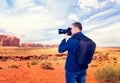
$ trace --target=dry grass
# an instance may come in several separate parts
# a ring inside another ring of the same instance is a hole
[[[0,55],[13,55],[11,56],[18,55],[35,55],[48,54],[57,54],[58,53],[57,48],[47,48],[33,47],[9,47],[5,46],[7,47],[0,47]]]
[[[99,66],[99,62],[95,62],[93,61],[88,65],[91,67],[98,67]]]
[[[44,60],[46,61],[41,62],[40,66],[42,67],[40,68],[47,69],[53,70],[54,69],[52,63],[51,62]]]
[[[110,66],[106,66],[102,68],[97,70],[94,75],[95,75],[95,78],[102,83],[119,83],[120,81],[120,67],[112,66],[108,65]]]
[[[15,64],[11,64],[13,65],[8,65],[8,68],[14,68],[18,69],[20,66],[21,65]]]
[[[33,61],[32,60],[31,65],[38,65],[38,62],[37,61]]]

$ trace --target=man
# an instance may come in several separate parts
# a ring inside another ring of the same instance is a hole
[[[89,66],[85,67],[81,67],[77,65],[73,57],[73,55],[74,57],[76,53],[79,45],[80,40],[79,40],[76,38],[74,38],[75,35],[79,36],[81,38],[85,38],[85,36],[82,32],[82,26],[80,22],[76,22],[72,24],[71,27],[72,28],[71,31],[72,35],[71,36],[68,40],[66,40],[67,38],[67,34],[64,34],[64,38],[61,42],[58,49],[59,52],[62,53],[68,50],[68,55],[66,59],[65,69],[66,83],[77,83],[75,82],[80,83],[85,83],[86,79],[86,70],[88,67]]]

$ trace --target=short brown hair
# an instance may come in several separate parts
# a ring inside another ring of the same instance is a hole
[[[75,22],[71,24],[75,27],[78,27],[80,31],[81,29],[82,31],[82,24],[79,22]]]

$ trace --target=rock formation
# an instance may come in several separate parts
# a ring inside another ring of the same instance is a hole
[[[45,45],[38,43],[26,42],[27,43],[23,43],[22,42],[21,47],[58,47],[58,44],[48,45],[50,44]]]
[[[16,36],[4,35],[0,35],[0,46],[19,46],[20,40],[21,39],[14,37]]]
[[[26,42],[27,43],[23,43],[22,42],[21,47],[43,47],[43,45],[41,44],[36,43]]]

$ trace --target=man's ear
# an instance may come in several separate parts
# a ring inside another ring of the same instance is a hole
[[[75,32],[79,31],[78,30],[78,28],[75,28]]]
[[[77,31],[81,31],[78,27],[77,30]]]

